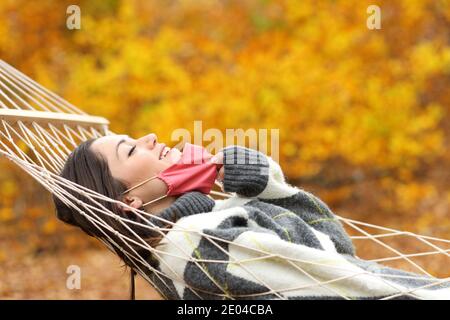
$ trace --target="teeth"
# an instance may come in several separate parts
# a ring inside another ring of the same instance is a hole
[[[164,149],[162,153],[161,154],[160,161],[161,159],[166,157],[170,150],[170,148],[166,147],[164,147]]]

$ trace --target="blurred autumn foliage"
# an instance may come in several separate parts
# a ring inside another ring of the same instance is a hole
[[[376,1],[382,12],[382,30],[370,30],[366,27],[367,7],[375,1],[353,0],[241,0],[51,1],[1,0],[0,8],[0,58],[4,60],[89,113],[109,118],[112,131],[137,136],[156,131],[160,140],[170,143],[171,133],[176,128],[192,129],[195,120],[203,120],[203,129],[250,128],[280,129],[280,162],[290,182],[319,194],[338,215],[404,230],[450,239],[450,89],[450,0],[397,1]],[[56,221],[48,195],[40,186],[6,161],[0,161],[0,262],[1,278],[8,274],[7,263],[26,256],[38,257],[69,250],[77,262],[77,252],[99,247],[96,242]],[[66,25],[66,7],[75,3],[81,7],[81,30],[67,30]],[[448,261],[433,267],[437,275],[450,276]],[[0,297],[18,297],[4,287],[0,286]],[[122,293],[96,297],[117,297]],[[38,292],[33,297],[47,296]]]

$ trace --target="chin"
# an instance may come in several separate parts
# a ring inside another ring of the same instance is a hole
[[[169,163],[174,164],[178,162],[181,158],[181,152],[177,149],[173,148],[170,152],[170,154],[165,158],[167,159]]]

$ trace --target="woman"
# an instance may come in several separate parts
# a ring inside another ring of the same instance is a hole
[[[226,298],[289,299],[381,298],[430,284],[437,279],[428,278],[414,279],[418,276],[357,259],[351,240],[327,205],[310,193],[287,184],[279,165],[270,158],[257,151],[237,146],[226,147],[208,162],[217,163],[218,177],[222,182],[224,191],[236,194],[229,199],[215,201],[195,188],[195,178],[193,187],[180,195],[166,195],[173,186],[165,181],[163,173],[177,166],[185,153],[158,143],[155,133],[136,140],[124,135],[107,136],[80,144],[69,157],[61,174],[65,178],[114,199],[120,200],[127,205],[102,204],[116,214],[138,220],[131,208],[138,208],[175,223],[163,239],[145,228],[138,227],[133,230],[158,249],[159,255],[151,256],[142,251],[141,255],[152,262],[153,266],[172,280],[166,282],[152,273],[152,278],[165,297],[171,299],[221,299]],[[55,198],[58,218],[81,228],[91,236],[104,237],[88,220]],[[415,290],[410,294],[400,294],[398,298],[433,298],[450,297],[448,289],[437,285]],[[122,227],[115,219],[108,217],[105,222],[123,234],[129,235],[130,231]],[[126,264],[132,266],[126,254],[117,251]],[[187,254],[197,260],[188,261],[179,257]],[[143,184],[145,177],[161,177]],[[318,281],[330,281],[330,285],[317,285]],[[78,194],[71,193],[82,201],[89,201]]]

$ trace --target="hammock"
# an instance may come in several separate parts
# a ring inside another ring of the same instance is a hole
[[[89,139],[113,134],[108,128],[109,123],[106,119],[89,115],[53,93],[0,59],[0,154],[10,160],[42,185],[47,190],[70,207],[75,209],[95,226],[103,236],[98,239],[113,252],[122,252],[131,261],[132,287],[131,297],[134,298],[134,273],[139,274],[164,297],[169,288],[168,281],[182,281],[183,277],[169,264],[165,265],[165,273],[155,266],[139,253],[144,250],[163,263],[167,260],[161,256],[169,254],[151,246],[132,229],[137,227],[146,228],[163,236],[168,229],[152,222],[155,218],[170,227],[175,224],[137,209],[130,208],[144,223],[117,216],[101,203],[119,203],[100,194],[62,178],[58,174],[64,165],[66,156],[80,143]],[[370,252],[377,247],[381,248],[382,257],[364,257],[368,262],[388,263],[405,268],[427,279],[434,277],[436,281],[419,287],[398,289],[383,299],[392,299],[403,295],[415,297],[415,292],[430,286],[450,283],[450,278],[438,278],[434,276],[433,261],[449,261],[450,240],[406,232],[337,216],[345,227],[356,247],[356,252]],[[275,292],[304,289],[314,290],[316,288],[333,290],[337,283],[347,281],[359,275],[346,273],[334,278],[324,279],[309,272],[298,264],[296,258],[278,253],[277,259],[283,259],[294,267],[302,277],[308,278],[310,283],[299,287],[281,288],[273,289],[246,266],[249,262],[229,256],[233,263],[243,268],[270,292],[282,297]],[[205,269],[205,265],[212,261],[198,259],[176,243],[172,243],[179,249],[173,258],[192,263],[200,269],[214,282]],[[104,221],[104,217],[113,217],[128,234],[122,233],[114,229]],[[218,240],[229,243],[226,239],[215,239],[197,230],[183,228],[183,232],[199,235],[213,241]],[[406,253],[395,247],[400,243],[409,243],[416,251]],[[273,258],[275,254],[258,249],[258,260]],[[76,199],[68,190],[75,191],[90,200],[89,204]],[[324,268],[328,267],[320,261],[306,261],[311,267]],[[231,197],[228,194],[212,190],[211,195],[216,198]],[[343,299],[351,299],[348,295],[341,292],[335,293]],[[194,287],[189,287],[195,296],[201,297]],[[165,241],[173,241],[168,237],[164,237]],[[256,250],[248,246],[249,251]]]

